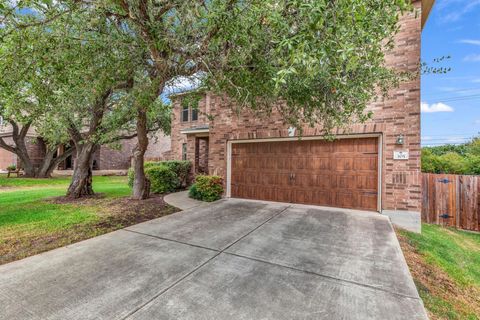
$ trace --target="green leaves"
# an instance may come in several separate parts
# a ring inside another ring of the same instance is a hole
[[[2,83],[4,109],[18,117],[26,113],[13,102],[24,101],[23,106],[31,105],[30,97],[35,96],[34,104],[43,112],[54,112],[62,125],[74,123],[78,128],[86,125],[98,95],[110,88],[114,88],[109,100],[110,108],[100,126],[102,133],[94,136],[101,141],[111,138],[110,129],[127,128],[132,106],[162,113],[160,118],[148,113],[167,130],[169,110],[158,98],[166,84],[179,77],[200,76],[200,86],[217,93],[225,93],[237,102],[238,112],[246,108],[266,115],[275,109],[283,115],[285,122],[296,127],[321,125],[328,134],[333,128],[368,119],[372,115],[365,111],[367,104],[381,92],[385,93],[402,79],[400,72],[385,67],[385,52],[393,45],[400,14],[413,9],[407,0],[285,0],[262,0],[160,1],[132,0],[64,1],[30,0],[27,5],[40,14],[24,15],[4,9],[6,28],[1,28],[0,33],[6,40],[0,46],[0,55],[5,56],[0,65],[6,76]],[[131,85],[117,88],[126,81]]]

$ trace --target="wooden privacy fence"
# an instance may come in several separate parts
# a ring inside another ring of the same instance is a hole
[[[422,219],[424,222],[454,227],[465,230],[480,231],[480,176],[455,175],[451,174],[439,174],[423,173],[423,182],[422,195],[423,199],[422,214]]]

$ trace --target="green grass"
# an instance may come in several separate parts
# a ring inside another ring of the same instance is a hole
[[[404,237],[414,252],[405,252],[409,247],[404,247],[404,251],[417,287],[427,309],[432,319],[480,319],[480,234],[457,230],[434,225],[422,224],[422,234],[400,231],[400,235]]]
[[[0,264],[18,259],[47,250],[91,237],[122,227],[120,223],[117,227],[109,225],[100,228],[98,224],[107,221],[108,217],[105,216],[106,208],[102,207],[98,201],[88,201],[84,203],[53,203],[52,198],[65,195],[70,181],[70,177],[64,177],[49,179],[8,178],[4,175],[0,175]],[[101,201],[112,201],[107,199],[124,197],[130,194],[130,189],[127,185],[126,177],[93,177],[93,187],[95,192],[103,194],[106,199]]]
[[[70,177],[64,177],[49,179],[8,178],[4,175],[0,175],[0,264],[6,263],[113,231],[127,226],[163,216],[176,212],[176,208],[166,205],[161,196],[157,195],[143,201],[131,201],[128,197],[131,191],[127,184],[127,177],[93,177],[93,188],[96,193],[104,196],[70,201],[64,198],[54,199],[65,194],[70,182]]]
[[[408,233],[407,235],[419,252],[424,256],[426,261],[442,269],[461,286],[474,285],[480,286],[480,234],[473,233],[451,229],[447,229],[436,225],[423,224],[421,235]]]
[[[96,221],[98,218],[96,206],[90,206],[71,204],[56,204],[45,200],[49,198],[64,195],[69,183],[69,178],[43,179],[37,180],[33,179],[15,178],[7,179],[0,176],[0,185],[13,187],[0,191],[0,244],[15,238],[30,237],[38,236],[66,229],[79,224]],[[94,190],[99,193],[104,193],[107,198],[119,197],[128,195],[130,190],[126,183],[126,177],[94,177]],[[26,189],[23,187],[32,187]]]
[[[0,189],[3,187],[22,187],[45,186],[56,186],[54,185],[61,186],[68,185],[69,181],[70,181],[70,177],[59,177],[48,179],[44,179],[22,178],[13,177],[8,179],[6,174],[0,174]]]

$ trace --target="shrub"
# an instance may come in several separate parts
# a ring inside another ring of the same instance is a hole
[[[128,171],[127,175],[128,179],[128,186],[131,188],[133,188],[134,176],[135,176],[134,174],[134,170],[133,168],[129,168]]]
[[[179,179],[179,183],[178,188],[185,187],[186,187],[188,182],[188,178],[190,174],[191,166],[191,162],[189,161],[182,161],[174,160],[170,161],[165,161],[160,163],[168,167],[177,174],[177,175]]]
[[[17,168],[18,167],[14,164],[7,166],[6,170],[11,171],[15,171]]]
[[[188,181],[188,177],[190,173],[191,167],[191,161],[179,161],[173,160],[171,161],[151,161],[145,162],[144,166],[146,174],[148,170],[153,167],[163,166],[167,167],[174,172],[177,176],[177,180],[176,184],[175,189],[179,189],[187,186]],[[128,170],[128,185],[133,188],[134,174],[133,167]]]
[[[216,200],[220,199],[223,193],[223,185],[222,178],[218,176],[199,175],[195,179],[195,183],[191,187],[189,191],[189,196],[196,199],[208,202],[216,201]]]
[[[195,183],[190,187],[189,192],[189,197],[195,199],[201,200],[201,195],[198,191],[197,186]]]
[[[151,183],[151,193],[162,193],[171,192],[175,190],[178,184],[178,176],[171,169],[166,166],[163,165],[151,166],[144,170]]]

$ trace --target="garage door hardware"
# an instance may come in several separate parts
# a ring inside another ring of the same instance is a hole
[[[451,182],[453,182],[446,178],[443,179],[439,179],[438,182],[442,183],[447,184]]]

